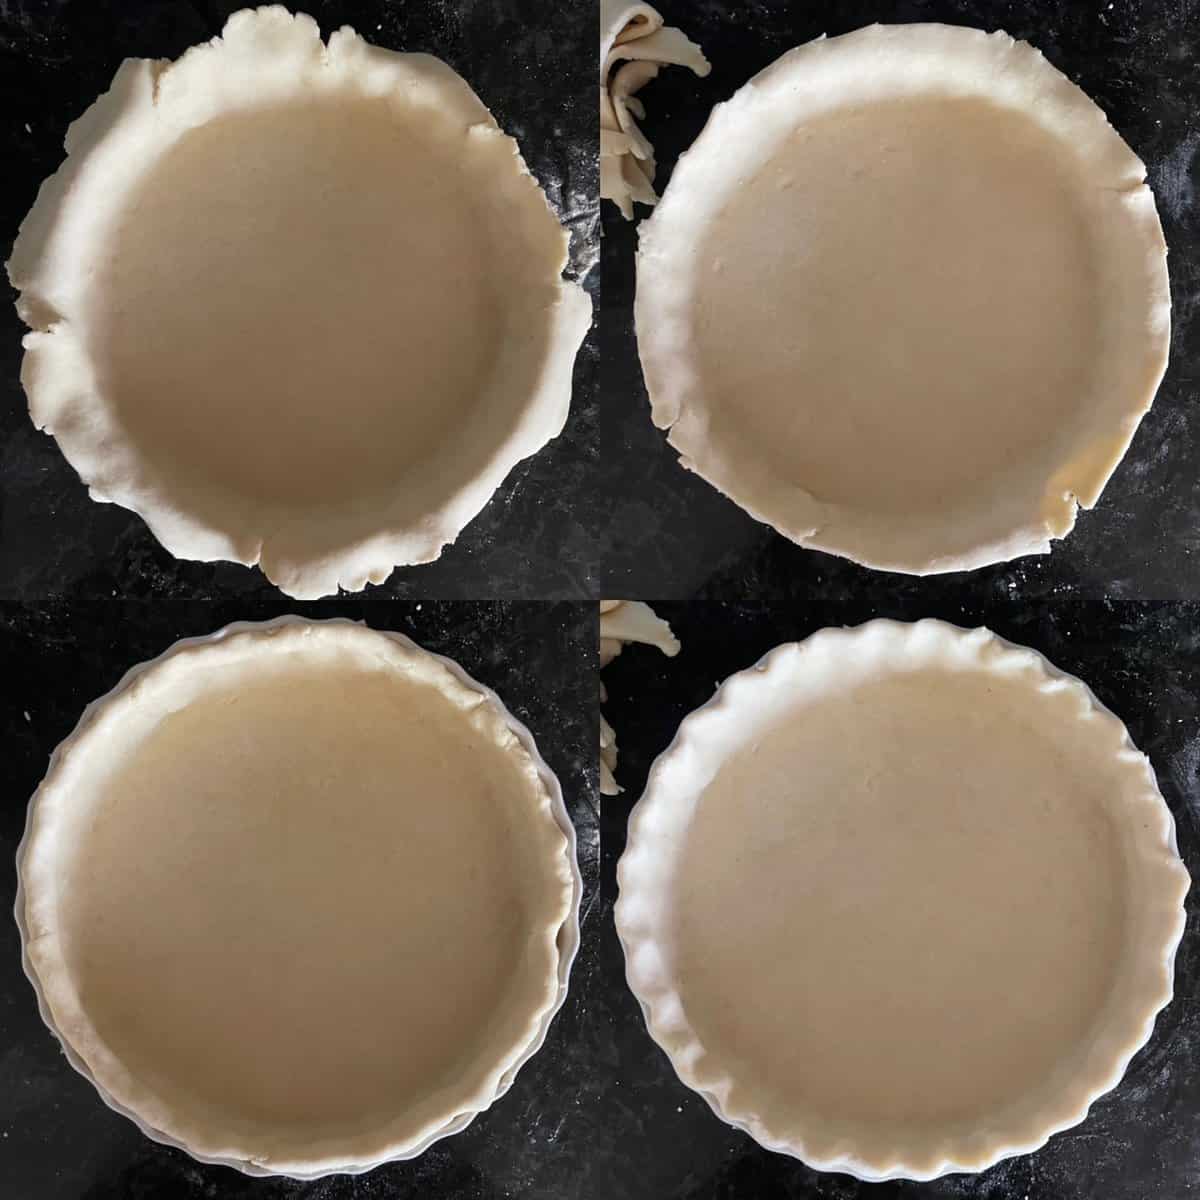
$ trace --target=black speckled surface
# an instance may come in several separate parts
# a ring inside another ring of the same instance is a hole
[[[1095,2],[1021,0],[902,0],[896,3],[844,0],[796,4],[780,0],[738,2],[667,0],[657,7],[703,46],[714,70],[703,80],[680,68],[667,68],[641,93],[649,113],[643,127],[657,149],[660,194],[678,156],[699,134],[712,107],[788,49],[822,34],[836,35],[874,22],[942,21],[1003,30],[1030,41],[1100,104],[1116,128],[1146,162],[1168,243],[1174,315],[1171,363],[1153,408],[1094,511],[1081,513],[1073,534],[1053,547],[1050,571],[1087,580],[1114,594],[1186,599],[1200,592],[1200,492],[1195,464],[1200,448],[1200,158],[1200,7],[1195,0],[1099,0]],[[715,574],[736,572],[768,548],[801,576],[820,570],[867,590],[890,586],[881,576],[790,545],[677,463],[676,455],[650,421],[632,325],[636,230],[606,202],[603,206],[602,266],[603,288],[599,330],[603,411],[601,475],[615,503],[606,533],[603,584],[607,595],[686,597]]]
[[[548,5],[537,0],[298,0],[289,7],[315,15],[326,34],[347,23],[381,46],[434,53],[459,71],[521,147],[524,157],[572,234],[570,274],[598,295],[598,135],[596,130],[594,23],[572,6]],[[22,327],[3,285],[0,304],[0,602],[23,602],[50,593],[81,599],[114,589],[123,594],[259,598],[274,591],[259,571],[231,564],[179,563],[160,547],[139,518],[121,507],[94,504],[51,438],[34,430],[18,380]],[[65,127],[108,87],[118,63],[130,56],[175,58],[191,44],[219,34],[227,15],[247,5],[233,0],[5,0],[0,5],[0,259],[7,260],[13,237],[41,182],[62,162]],[[397,596],[579,598],[594,592],[601,513],[596,491],[587,484],[598,458],[597,352],[591,335],[577,358],[571,414],[565,432],[538,454],[517,465],[484,510],[434,564],[399,569],[375,590]]]
[[[10,866],[0,874],[0,1196],[20,1200],[399,1200],[563,1200],[604,1195],[587,1137],[599,1110],[600,1079],[593,1065],[606,1054],[604,1016],[595,1002],[599,982],[597,885],[595,607],[570,603],[405,601],[374,594],[365,598],[291,606],[278,597],[221,601],[99,598],[90,604],[23,614],[5,613],[0,629],[0,741],[4,748],[3,804],[0,808],[0,859],[11,864],[24,823],[26,801],[38,784],[54,746],[72,729],[85,705],[111,688],[130,665],[154,657],[180,638],[209,633],[235,620],[263,620],[291,610],[312,617],[342,616],[406,633],[427,649],[452,657],[476,680],[493,688],[513,714],[530,728],[546,761],[559,777],[577,833],[584,882],[583,937],[566,1004],[552,1023],[546,1045],[522,1070],[509,1093],[461,1133],[437,1144],[415,1162],[390,1165],[362,1177],[337,1176],[312,1184],[252,1180],[229,1168],[205,1166],[143,1137],[132,1123],[103,1106],[91,1086],[71,1069],[39,1019],[32,989],[21,971],[16,927],[10,916],[16,877]]]

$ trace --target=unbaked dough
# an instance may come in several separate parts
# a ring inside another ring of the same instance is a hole
[[[799,1156],[812,1166],[874,1179],[979,1170],[1082,1120],[1092,1100],[1115,1085],[1172,993],[1172,963],[1183,925],[1188,876],[1175,847],[1173,822],[1147,759],[1132,746],[1123,726],[1081,683],[985,630],[963,631],[943,623],[874,621],[855,630],[824,630],[800,644],[783,645],[724,684],[710,702],[684,721],[671,748],[658,759],[630,822],[616,914],[631,986],[641,1001],[649,1029],[686,1083],[765,1146]]]
[[[652,145],[636,124],[645,117],[645,108],[635,94],[657,75],[662,65],[685,65],[702,78],[712,70],[700,47],[688,39],[678,28],[665,26],[661,14],[650,5],[624,0],[602,0],[600,27],[600,196],[614,202],[628,221],[633,219],[633,202],[654,205],[658,198],[653,187],[656,170]]]
[[[721,104],[675,171],[658,210],[640,229],[635,325],[654,418],[690,468],[793,541],[880,568],[917,573],[959,570],[1042,551],[1073,527],[1078,505],[1093,506],[1154,397],[1168,357],[1170,306],[1164,240],[1143,165],[1090,99],[1030,46],[1001,33],[919,24],[870,28],[793,49]]]
[[[628,642],[636,642],[656,646],[669,658],[679,654],[680,644],[667,623],[656,615],[648,604],[640,601],[616,600],[601,600],[600,605],[600,633],[599,650],[600,668],[606,667]],[[602,714],[600,724],[600,792],[605,795],[618,795],[621,790],[614,777],[618,754],[615,732]],[[607,699],[602,681],[600,687],[601,703]]]
[[[344,622],[313,623],[292,618],[179,645],[93,707],[57,754],[35,798],[20,861],[26,957],[50,1023],[106,1097],[148,1130],[201,1157],[302,1176],[366,1167],[417,1152],[491,1103],[539,1044],[565,993],[566,973],[577,938],[578,887],[561,795],[528,736],[489,694],[451,664],[398,637]]]
[[[181,558],[259,563],[270,579],[295,598],[310,598],[383,580],[395,564],[429,562],[479,512],[512,466],[558,433],[567,419],[573,358],[591,319],[585,292],[561,279],[568,239],[517,149],[464,81],[437,58],[377,49],[345,27],[323,44],[316,21],[276,7],[234,14],[219,37],[172,62],[127,60],[104,95],[68,130],[65,165],[45,184],[22,226],[8,268],[28,334],[22,375],[35,425],[51,433],[94,496],[138,511],[164,546]]]

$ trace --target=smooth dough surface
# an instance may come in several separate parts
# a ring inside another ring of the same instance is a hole
[[[1123,729],[1077,682],[1052,672],[1035,653],[932,621],[904,627],[883,621],[774,651],[757,669],[732,678],[711,705],[686,721],[675,748],[659,760],[634,820],[618,915],[634,988],[648,1009],[651,1027],[685,1078],[763,1141],[823,1166],[838,1162],[866,1178],[976,1169],[1082,1118],[1091,1097],[1115,1083],[1170,991],[1170,964],[1180,932],[1187,875],[1174,849],[1173,826],[1144,759],[1129,744]]]
[[[720,107],[676,171],[663,203],[643,232],[638,269],[637,333],[655,418],[689,466],[790,538],[873,566],[920,573],[960,569],[1039,550],[1071,529],[1078,504],[1093,505],[1150,402],[1165,365],[1170,329],[1164,243],[1143,166],[1088,98],[1029,46],[1002,35],[935,25],[874,27],[792,50]]]
[[[379,104],[340,100],[279,106],[211,122],[181,136],[132,192],[90,296],[95,306],[91,352],[123,429],[148,461],[174,466],[173,486],[196,496],[215,489],[243,496],[251,505],[278,504],[319,510],[370,499],[383,504],[398,481],[433,455],[447,466],[462,427],[488,418],[481,408],[503,334],[504,285],[478,209],[480,197],[464,192],[457,145],[444,143],[437,130],[400,124]],[[196,237],[195,222],[201,211],[213,236]],[[197,295],[216,300],[197,322]],[[535,351],[528,362],[530,391],[541,357]]]
[[[128,59],[105,94],[67,132],[67,162],[43,187],[19,234],[8,268],[29,333],[22,374],[35,424],[53,434],[95,498],[119,502],[142,515],[158,538],[178,557],[257,563],[287,593],[305,599],[383,579],[396,563],[429,562],[477,514],[512,466],[561,431],[568,409],[573,358],[590,321],[590,304],[579,286],[562,281],[568,238],[518,151],[462,78],[436,58],[373,48],[347,27],[323,43],[316,21],[276,7],[236,13],[220,36],[171,63]]]
[[[435,658],[358,627],[285,627],[271,634],[238,634],[155,666],[46,781],[24,870],[32,958],[60,1029],[106,1088],[155,1127],[197,1149],[282,1169],[363,1158],[419,1143],[459,1113],[484,1107],[534,1038],[559,989],[557,936],[572,901],[566,842],[533,763],[490,701],[457,682]]]

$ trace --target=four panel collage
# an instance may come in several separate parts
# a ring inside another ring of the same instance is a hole
[[[4,750],[0,946],[0,1197],[29,1200],[1176,1200],[1200,1187],[1200,941],[1191,879],[1200,864],[1200,14],[1192,0],[1033,1],[291,0],[16,0],[0,4],[0,237],[9,288],[0,341],[0,724]]]

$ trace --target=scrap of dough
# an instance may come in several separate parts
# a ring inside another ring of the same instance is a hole
[[[1001,33],[919,24],[871,28],[794,48],[720,105],[675,171],[657,212],[639,229],[636,335],[655,424],[666,430],[683,463],[787,538],[876,568],[922,574],[971,568],[1049,549],[1098,498],[1152,400],[1166,364],[1170,335],[1170,298],[1163,237],[1143,165],[1092,101],[1030,46]]]
[[[645,109],[635,94],[656,75],[662,65],[688,66],[697,76],[706,77],[712,69],[699,47],[676,28],[664,26],[662,16],[651,6],[626,0],[602,0],[600,32],[600,197],[614,201],[626,219],[633,219],[633,202],[656,205],[658,198],[652,186],[656,170],[652,145],[636,124],[645,117]]]
[[[603,795],[617,795],[622,790],[615,780],[614,773],[617,761],[617,751],[615,733],[602,714],[600,721],[600,790]],[[602,700],[606,698],[602,687]]]
[[[7,267],[28,333],[22,375],[34,424],[53,435],[94,498],[138,511],[167,550],[182,558],[256,563],[287,594],[307,599],[384,580],[395,564],[431,562],[480,510],[512,467],[561,431],[568,411],[573,359],[591,320],[584,290],[562,279],[568,238],[518,151],[465,81],[435,57],[387,52],[343,27],[324,44],[315,20],[274,7],[235,13],[217,39],[193,48],[174,63],[131,59],[121,65],[110,88],[66,133],[67,157],[24,221]]]
[[[1114,1086],[1172,994],[1172,962],[1183,928],[1188,875],[1175,847],[1174,824],[1147,760],[1083,684],[983,629],[966,631],[929,619],[912,625],[880,620],[780,647],[723,685],[711,701],[684,721],[631,816],[615,914],[631,984],[650,1028],[681,1076],[723,1116],[771,1149],[794,1154],[812,1166],[874,1180],[980,1170],[1082,1120],[1094,1098]]]
[[[658,617],[649,605],[640,601],[602,600],[600,604],[600,628],[599,651],[601,669],[619,654],[626,643],[635,642],[656,646],[669,658],[679,654],[681,646],[667,622]],[[617,795],[621,790],[614,777],[618,754],[615,734],[608,722],[601,716],[600,739],[600,790],[603,795]],[[606,700],[605,688],[600,683],[601,703]]]
[[[658,617],[646,602],[626,600],[616,602],[602,602],[600,621],[600,637],[602,646],[607,642],[616,644],[614,655],[619,652],[622,645],[633,642],[656,646],[668,657],[676,656],[681,648],[678,640],[673,634],[668,623]]]
[[[36,797],[20,862],[28,956],[57,1031],[105,1093],[146,1126],[199,1154],[300,1176],[358,1169],[415,1152],[491,1103],[537,1046],[566,986],[559,941],[578,910],[567,835],[557,820],[547,770],[495,698],[407,640],[347,623],[292,620],[179,645],[93,708],[57,754]]]

